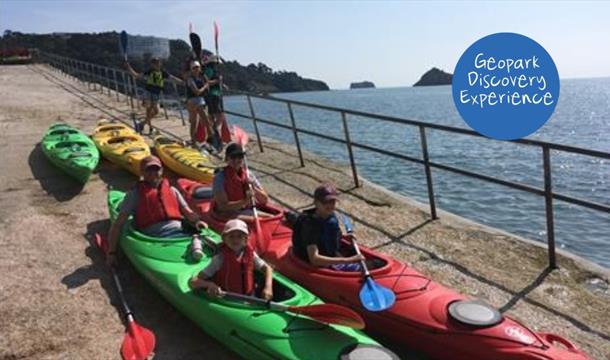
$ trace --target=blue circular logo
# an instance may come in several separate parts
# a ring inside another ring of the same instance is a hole
[[[463,54],[457,64],[453,75],[452,88],[454,102],[459,113],[467,124],[476,131],[488,137],[501,140],[511,140],[528,136],[543,126],[553,113],[559,98],[560,84],[557,69],[551,57],[545,49],[535,41],[525,36],[514,33],[496,33],[482,38],[471,45]]]

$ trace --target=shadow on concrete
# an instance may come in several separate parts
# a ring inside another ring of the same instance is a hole
[[[188,359],[201,358],[202,354],[206,354],[206,358],[225,360],[239,359],[236,355],[213,338],[206,334],[191,321],[179,313],[172,305],[165,301],[147,281],[139,274],[126,257],[119,252],[118,264],[115,269],[120,280],[127,303],[133,312],[135,320],[138,324],[151,330],[156,337],[155,359]],[[69,289],[73,289],[83,285],[92,280],[99,280],[111,303],[116,309],[117,319],[125,323],[119,296],[110,271],[105,262],[105,258],[93,243],[92,240],[95,233],[107,234],[110,224],[108,218],[89,223],[83,237],[90,245],[85,251],[86,256],[91,259],[91,264],[80,267],[63,277],[61,282]],[[121,346],[117,341],[117,354]]]
[[[138,180],[136,176],[116,164],[115,164],[105,159],[100,161],[97,168],[97,173],[101,180],[106,184],[107,188],[126,192],[133,188]]]
[[[80,183],[56,167],[47,159],[42,150],[39,142],[28,156],[28,164],[34,178],[38,180],[43,190],[54,197],[57,201],[64,202],[70,200],[81,193],[85,185]]]

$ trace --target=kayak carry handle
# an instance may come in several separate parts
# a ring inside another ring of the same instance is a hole
[[[571,342],[568,340],[558,335],[550,333],[539,333],[539,335],[545,339],[547,341],[552,344],[557,343],[555,342],[559,343],[565,347],[571,352],[576,353],[580,353],[579,349]]]

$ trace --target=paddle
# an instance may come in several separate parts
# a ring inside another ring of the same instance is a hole
[[[246,174],[246,179],[248,179],[248,184],[250,192],[252,195],[251,199],[252,201],[252,206],[254,215],[256,236],[256,240],[255,244],[256,250],[259,255],[265,253],[268,247],[268,244],[262,244],[265,240],[260,223],[260,219],[258,215],[258,211],[256,207],[256,202],[252,185],[249,180],[250,175],[246,157],[244,153],[244,163]],[[241,146],[245,149],[245,144],[240,142],[236,142]],[[235,140],[242,141],[245,139],[241,137]]]
[[[144,360],[153,356],[156,341],[154,333],[150,330],[136,323],[133,316],[133,313],[127,305],[119,279],[113,266],[110,267],[114,281],[116,287],[121,301],[125,318],[127,322],[127,330],[125,334],[121,348],[121,355],[124,360]],[[94,239],[95,245],[106,255],[108,251],[108,245],[107,240],[98,233],[96,233]]]
[[[364,283],[360,291],[359,295],[361,303],[367,310],[375,312],[385,310],[393,306],[395,302],[395,294],[390,290],[380,285],[373,280],[371,276],[364,260],[361,260],[360,263],[363,271]],[[345,228],[348,234],[353,234],[353,227],[348,217],[349,216],[342,216]],[[355,250],[358,255],[362,254],[354,237],[352,237],[352,242]]]
[[[202,52],[202,44],[201,39],[198,34],[192,32],[189,34],[189,38],[193,52],[196,57],[196,58],[199,62],[201,60]]]
[[[128,36],[127,32],[123,30],[124,31],[121,31],[119,40],[121,52],[122,56],[123,54],[124,62],[127,63],[128,59],[127,53],[128,41]],[[133,111],[131,114],[131,118],[134,128],[135,131],[139,133],[141,132],[140,126],[136,119],[135,113]],[[133,107],[133,102],[132,104],[132,109]],[[129,78],[126,79],[129,81]],[[133,91],[132,94],[133,96]]]
[[[223,142],[231,142],[231,135],[224,111],[224,108],[222,108],[221,117],[222,117],[221,122],[221,127],[220,136]],[[213,25],[214,33],[215,51],[220,63],[219,48],[219,28],[218,24],[214,21]],[[221,105],[222,103],[222,94],[223,88],[222,77],[220,77],[220,89]]]
[[[128,37],[127,32],[123,30],[120,34],[120,42],[121,52],[123,56],[125,61],[127,61],[127,53]]]
[[[245,295],[232,292],[222,291],[221,296],[244,301],[261,305],[272,311],[283,312],[289,312],[295,314],[307,316],[318,322],[329,324],[335,324],[349,327],[357,329],[363,329],[365,324],[361,316],[352,310],[346,307],[334,304],[321,304],[301,306],[289,306],[279,303],[262,299],[252,296]]]

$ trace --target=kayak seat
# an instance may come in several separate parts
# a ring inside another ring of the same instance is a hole
[[[77,141],[66,141],[64,142],[60,142],[55,145],[55,148],[70,148],[74,146],[81,147],[86,147],[88,146],[86,143]]]
[[[283,285],[281,282],[274,278],[273,285],[273,297],[272,301],[279,302],[283,302],[293,298],[297,294],[289,288]],[[260,297],[264,286],[264,276],[261,272],[255,271],[254,277],[255,287],[255,296]]]
[[[126,142],[137,141],[137,138],[133,137],[125,136],[120,136],[122,137],[118,137],[112,138],[107,141],[109,145],[110,144],[115,144],[122,143]]]
[[[137,152],[145,151],[146,149],[142,147],[130,147],[126,149],[125,149],[123,153],[124,154],[132,153]]]
[[[69,157],[71,158],[86,157],[92,157],[92,154],[87,152],[72,152]]]
[[[75,130],[71,129],[58,129],[60,130],[55,130],[50,133],[50,135],[66,135],[75,134],[79,133]]]

